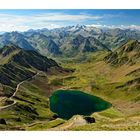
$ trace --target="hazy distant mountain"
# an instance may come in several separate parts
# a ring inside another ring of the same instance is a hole
[[[118,28],[114,29],[110,29],[106,30],[105,31],[104,33],[99,35],[98,37],[97,35],[97,39],[98,39],[105,44],[110,48],[116,48],[124,44],[131,39],[140,40],[140,31],[135,30],[131,30],[127,29],[123,30]]]
[[[50,38],[46,36],[43,34],[37,33],[33,33],[28,39],[29,42],[35,49],[44,54],[53,54],[55,55],[60,54],[59,46]]]
[[[62,53],[70,56],[71,55],[77,54],[81,52],[83,53],[86,52],[94,52],[102,50],[109,51],[109,49],[103,44],[98,40],[96,38],[92,37],[83,37],[83,36],[79,34],[80,35],[77,35],[69,37],[64,38],[63,41],[62,46],[61,44],[60,49]]]
[[[32,50],[34,49],[38,51],[44,55],[59,55],[64,54],[70,56],[72,56],[82,52],[82,53],[87,52],[93,52],[101,50],[111,50],[120,46],[121,46],[131,39],[140,40],[140,31],[136,30],[123,29],[117,28],[113,29],[105,28],[98,28],[91,26],[80,25],[76,25],[74,26],[70,26],[59,28],[49,30],[45,28],[43,29],[34,30],[32,29],[25,32],[20,33],[16,32],[6,33],[0,35],[0,47],[1,47],[7,44],[12,43],[16,44],[21,48],[25,49],[26,50]]]
[[[8,44],[11,43],[17,44],[20,48],[23,48],[27,50],[34,50],[34,49],[31,45],[26,39],[26,36],[23,35],[17,32],[13,32],[9,33],[4,33],[4,34],[0,36],[0,47],[4,47],[3,46]]]
[[[55,29],[49,30],[48,29],[34,30],[33,32],[44,34],[45,36],[49,37],[55,41],[55,42],[59,44],[63,43],[63,40],[61,43],[61,39],[62,40],[65,38],[73,37],[77,35],[82,35],[82,36],[87,38],[88,37],[93,37],[97,39],[103,44],[107,46],[107,47],[111,49],[119,46],[122,45],[128,41],[128,40],[133,39],[140,40],[140,31],[136,30],[124,29],[116,28],[112,29],[108,28],[99,28],[91,26],[80,25],[77,25],[73,26],[69,26]]]
[[[28,36],[28,42],[37,50],[44,54],[50,54],[57,55],[64,54],[70,56],[76,55],[77,54],[81,52],[93,52],[101,50],[110,50],[105,45],[95,38],[88,33],[90,31],[86,31],[86,26],[83,26],[77,25],[75,26],[71,26],[55,29],[50,30],[46,29],[36,30],[29,30],[29,31],[22,33],[26,36]]]

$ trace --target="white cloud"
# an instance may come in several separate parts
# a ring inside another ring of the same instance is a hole
[[[32,18],[40,20],[53,21],[64,21],[62,20],[66,21],[70,21],[70,20],[74,21],[83,20],[92,19],[97,20],[102,18],[102,16],[96,16],[83,14],[75,15],[68,14],[58,13],[49,13],[45,14],[37,15],[36,16]]]
[[[59,13],[46,13],[46,14],[28,15],[14,15],[4,14],[0,14],[0,31],[13,31],[17,30],[20,31],[24,31],[32,28],[35,29],[46,28],[53,29],[51,28],[56,28],[60,27],[66,23],[71,22],[80,22],[88,20],[98,20],[102,18],[101,16],[86,15],[84,14],[75,15]]]
[[[115,16],[120,16],[118,15],[104,15],[100,16],[92,15],[84,13],[78,14],[76,15],[72,14],[60,13],[56,12],[58,13],[51,13],[33,14],[35,15],[30,14],[26,15],[6,14],[0,14],[0,32],[8,31],[25,31],[30,29],[34,29],[49,28],[47,29],[57,28],[71,24],[82,23],[84,23],[90,20],[90,22],[93,21],[94,23],[97,22],[96,24],[88,25],[91,26],[99,28],[111,28],[132,29],[140,30],[140,26],[138,25],[127,25],[129,26],[121,25],[111,25],[111,26],[99,24],[98,23],[100,23],[102,23],[97,21],[100,21],[106,18],[111,18]]]
[[[138,30],[140,31],[140,25],[128,25],[130,26],[121,25],[120,28],[125,29]]]
[[[102,28],[106,28],[113,29],[117,28],[124,29],[137,30],[139,30],[140,32],[140,25],[108,25],[96,24],[93,24],[89,25],[85,25],[89,27],[92,26],[90,27]]]

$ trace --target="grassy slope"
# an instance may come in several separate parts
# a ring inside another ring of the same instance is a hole
[[[56,59],[59,63],[61,62],[63,67],[71,68],[75,69],[75,72],[67,74],[59,72],[53,71],[48,71],[49,74],[43,74],[39,75],[34,79],[21,85],[20,90],[17,94],[15,98],[19,104],[19,107],[16,106],[12,109],[7,110],[0,113],[0,118],[5,118],[8,124],[8,128],[0,126],[1,129],[15,129],[38,130],[46,130],[58,126],[62,124],[62,122],[65,127],[65,121],[60,119],[55,120],[52,118],[53,114],[49,109],[48,98],[54,90],[59,89],[74,89],[81,90],[100,97],[112,103],[114,105],[110,109],[100,112],[93,114],[97,122],[93,124],[89,124],[82,126],[76,126],[67,128],[67,130],[140,130],[140,126],[139,123],[140,119],[139,108],[140,107],[138,90],[133,87],[126,88],[120,88],[116,89],[117,86],[121,85],[130,80],[134,78],[132,75],[128,76],[124,76],[128,73],[138,68],[139,68],[139,64],[133,66],[129,66],[124,65],[120,67],[116,68],[109,65],[102,61],[106,53],[99,52],[101,53],[89,54],[85,54],[83,57],[79,56],[73,60],[69,59]],[[26,109],[21,109],[21,104]],[[32,109],[27,109],[27,106]],[[68,121],[66,125],[70,122]]]
[[[48,98],[52,92],[53,88],[59,88],[55,85],[49,85],[48,77],[55,74],[58,75],[62,76],[66,75],[64,71],[62,72],[61,73],[54,69],[52,69],[46,73],[43,72],[38,75],[34,78],[23,83],[20,87],[14,98],[17,102],[15,105],[7,109],[3,110],[1,110],[0,117],[5,119],[7,123],[7,127],[6,125],[0,125],[0,129],[3,130],[42,130],[57,126],[58,125],[64,123],[64,120],[59,119],[55,120],[53,117],[54,113],[50,111],[49,106],[49,100]]]
[[[91,54],[86,57],[87,61],[86,61],[82,63],[77,63],[79,58],[74,62],[74,61],[64,60],[63,62],[62,58],[60,61],[62,61],[64,67],[70,67],[76,69],[76,71],[72,74],[64,78],[63,79],[63,87],[67,89],[76,89],[81,90],[100,97],[112,103],[113,105],[111,109],[105,110],[105,111],[93,114],[97,121],[97,123],[84,126],[80,127],[70,128],[70,130],[139,130],[140,128],[139,124],[140,118],[139,109],[140,105],[139,98],[139,90],[135,89],[135,87],[132,87],[116,89],[117,86],[121,85],[135,77],[130,76],[125,75],[136,69],[140,67],[140,65],[138,64],[131,66],[124,65],[120,67],[113,67],[103,61],[102,61],[104,57],[106,54],[101,52],[100,54]],[[65,62],[70,62],[68,63]]]
[[[133,87],[116,89],[117,86],[121,85],[135,77],[129,76],[124,76],[139,67],[139,64],[132,66],[123,65],[123,66],[116,68],[109,65],[102,61],[106,53],[100,52],[101,53],[90,54],[86,54],[83,56],[78,56],[77,58],[73,58],[73,60],[69,59],[57,59],[58,62],[62,62],[63,67],[71,68],[75,69],[75,72],[67,75],[54,75],[48,76],[48,81],[51,91],[59,88],[66,89],[74,89],[81,90],[100,97],[112,103],[113,106],[111,108],[104,111],[92,114],[95,119],[96,119],[96,123],[92,124],[88,124],[83,126],[74,126],[68,127],[72,123],[70,118],[66,123],[62,122],[63,123],[62,128],[68,128],[65,130],[140,130],[139,120],[140,122],[139,108],[140,104],[138,99],[139,95],[138,90],[134,89]],[[54,121],[48,123],[50,124],[43,123],[35,125],[27,130],[45,130],[50,129],[51,126],[55,128],[54,124],[56,124],[58,120]],[[60,122],[54,130],[59,130],[61,122]]]

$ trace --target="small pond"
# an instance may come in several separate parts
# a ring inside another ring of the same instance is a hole
[[[108,102],[98,97],[85,93],[81,91],[75,90],[58,90],[54,92],[50,98],[50,107],[51,111],[52,111],[57,114],[60,118],[67,119],[71,118],[72,116],[77,114],[82,115],[83,115],[87,116],[92,114],[92,113],[104,110],[112,106],[111,105],[109,102]]]

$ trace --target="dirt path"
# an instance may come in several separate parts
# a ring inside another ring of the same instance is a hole
[[[12,98],[15,96],[19,89],[20,85],[21,85],[25,82],[29,80],[34,78],[35,77],[42,72],[40,71],[41,72],[36,72],[38,73],[33,76],[23,81],[18,84],[15,91],[11,97],[10,96],[9,100],[14,102],[12,104],[0,107],[0,110],[6,109],[16,104],[17,102]]]

